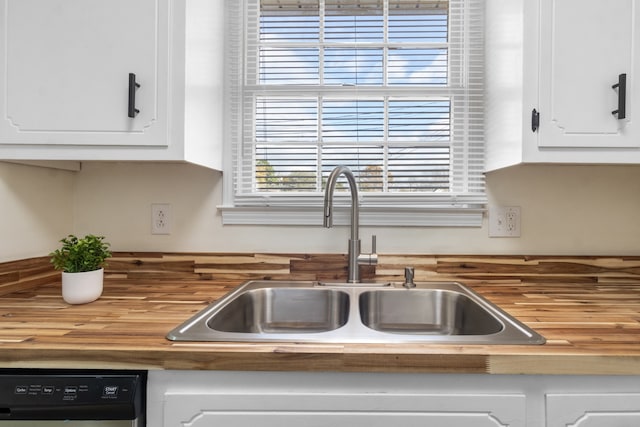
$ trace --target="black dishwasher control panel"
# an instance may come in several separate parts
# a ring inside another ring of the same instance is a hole
[[[146,372],[82,371],[45,371],[39,372],[27,371],[18,373],[11,370],[2,370],[0,374],[0,419],[10,419],[57,420],[62,419],[85,420],[133,420],[140,417],[144,406]]]

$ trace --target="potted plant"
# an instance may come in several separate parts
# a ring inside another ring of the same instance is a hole
[[[80,304],[92,302],[101,296],[103,288],[103,277],[105,260],[111,256],[108,243],[104,242],[104,236],[97,236],[89,234],[82,238],[70,235],[60,240],[62,247],[49,254],[54,268],[62,271],[62,297],[68,304]]]

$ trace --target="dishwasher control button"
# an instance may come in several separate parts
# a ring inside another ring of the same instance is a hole
[[[73,394],[77,394],[78,389],[77,386],[65,386],[64,389],[64,394],[67,395]]]
[[[28,390],[28,386],[24,385],[17,385],[14,390],[14,394],[20,394],[18,395],[27,394]]]
[[[29,386],[29,388],[28,393],[31,395],[38,395],[42,390],[42,385],[38,384],[34,385],[33,384]]]
[[[103,397],[110,398],[117,398],[119,389],[119,386],[114,385],[112,386],[104,386],[103,391]]]
[[[55,391],[55,386],[50,385],[48,386],[43,386],[42,389],[42,394],[47,395],[52,395]]]

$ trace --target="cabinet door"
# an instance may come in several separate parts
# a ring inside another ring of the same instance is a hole
[[[269,394],[265,395],[208,393],[180,393],[168,392],[164,394],[163,427],[175,427],[187,425],[194,427],[214,426],[260,427],[388,427],[392,425],[407,427],[468,427],[525,426],[525,396],[516,394],[502,395],[435,395],[413,394],[396,395],[366,394]]]
[[[161,10],[166,2],[154,0],[4,0],[0,2],[0,15],[4,36],[0,34],[0,77],[6,71],[6,76],[1,80],[0,97],[4,100],[0,120],[0,143],[106,145],[137,145],[158,144],[160,133],[153,134],[159,118],[159,99],[167,92],[166,69],[166,56],[160,49],[168,44],[161,39],[167,36],[166,14]],[[135,118],[128,117],[129,73],[134,73],[140,86],[135,92],[136,106],[140,111]]]
[[[546,427],[552,427],[637,427],[640,423],[640,394],[632,393],[625,393],[615,394],[550,394],[546,396],[547,415]]]
[[[604,3],[592,0],[540,0],[540,91],[539,108],[540,114],[539,147],[603,147],[607,148],[640,146],[638,124],[632,120],[635,108],[637,72],[640,71],[638,50],[640,43],[638,28],[640,8],[634,6],[635,0],[618,0]],[[618,109],[619,90],[611,87],[618,83],[619,74],[626,74],[626,118],[620,119],[612,112]]]

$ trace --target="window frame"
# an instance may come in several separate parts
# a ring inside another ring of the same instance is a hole
[[[242,113],[237,112],[244,101],[244,67],[247,3],[254,0],[226,0],[227,39],[225,43],[225,97],[231,113],[225,124],[224,172],[227,179],[223,179],[223,204],[218,207],[221,213],[223,224],[254,225],[322,225],[322,211],[323,195],[316,193],[289,193],[266,192],[242,194],[238,191],[238,174],[242,173],[243,124]],[[473,185],[476,191],[437,193],[369,193],[360,191],[360,224],[366,226],[428,226],[481,227],[487,200],[484,188],[483,171],[472,171],[474,179],[483,181],[470,183],[467,177],[469,171],[463,166],[455,165],[452,155],[451,166],[464,175],[466,189]],[[350,224],[348,208],[350,198],[348,192],[336,192],[335,224]],[[482,7],[482,0],[451,0],[451,2],[463,5],[471,3],[476,7]],[[481,149],[484,156],[484,141],[475,141],[475,150]],[[453,79],[465,79],[469,76],[449,75]],[[238,46],[242,47],[242,54],[236,54]],[[469,160],[463,156],[462,163]],[[466,19],[467,10],[463,10]]]

